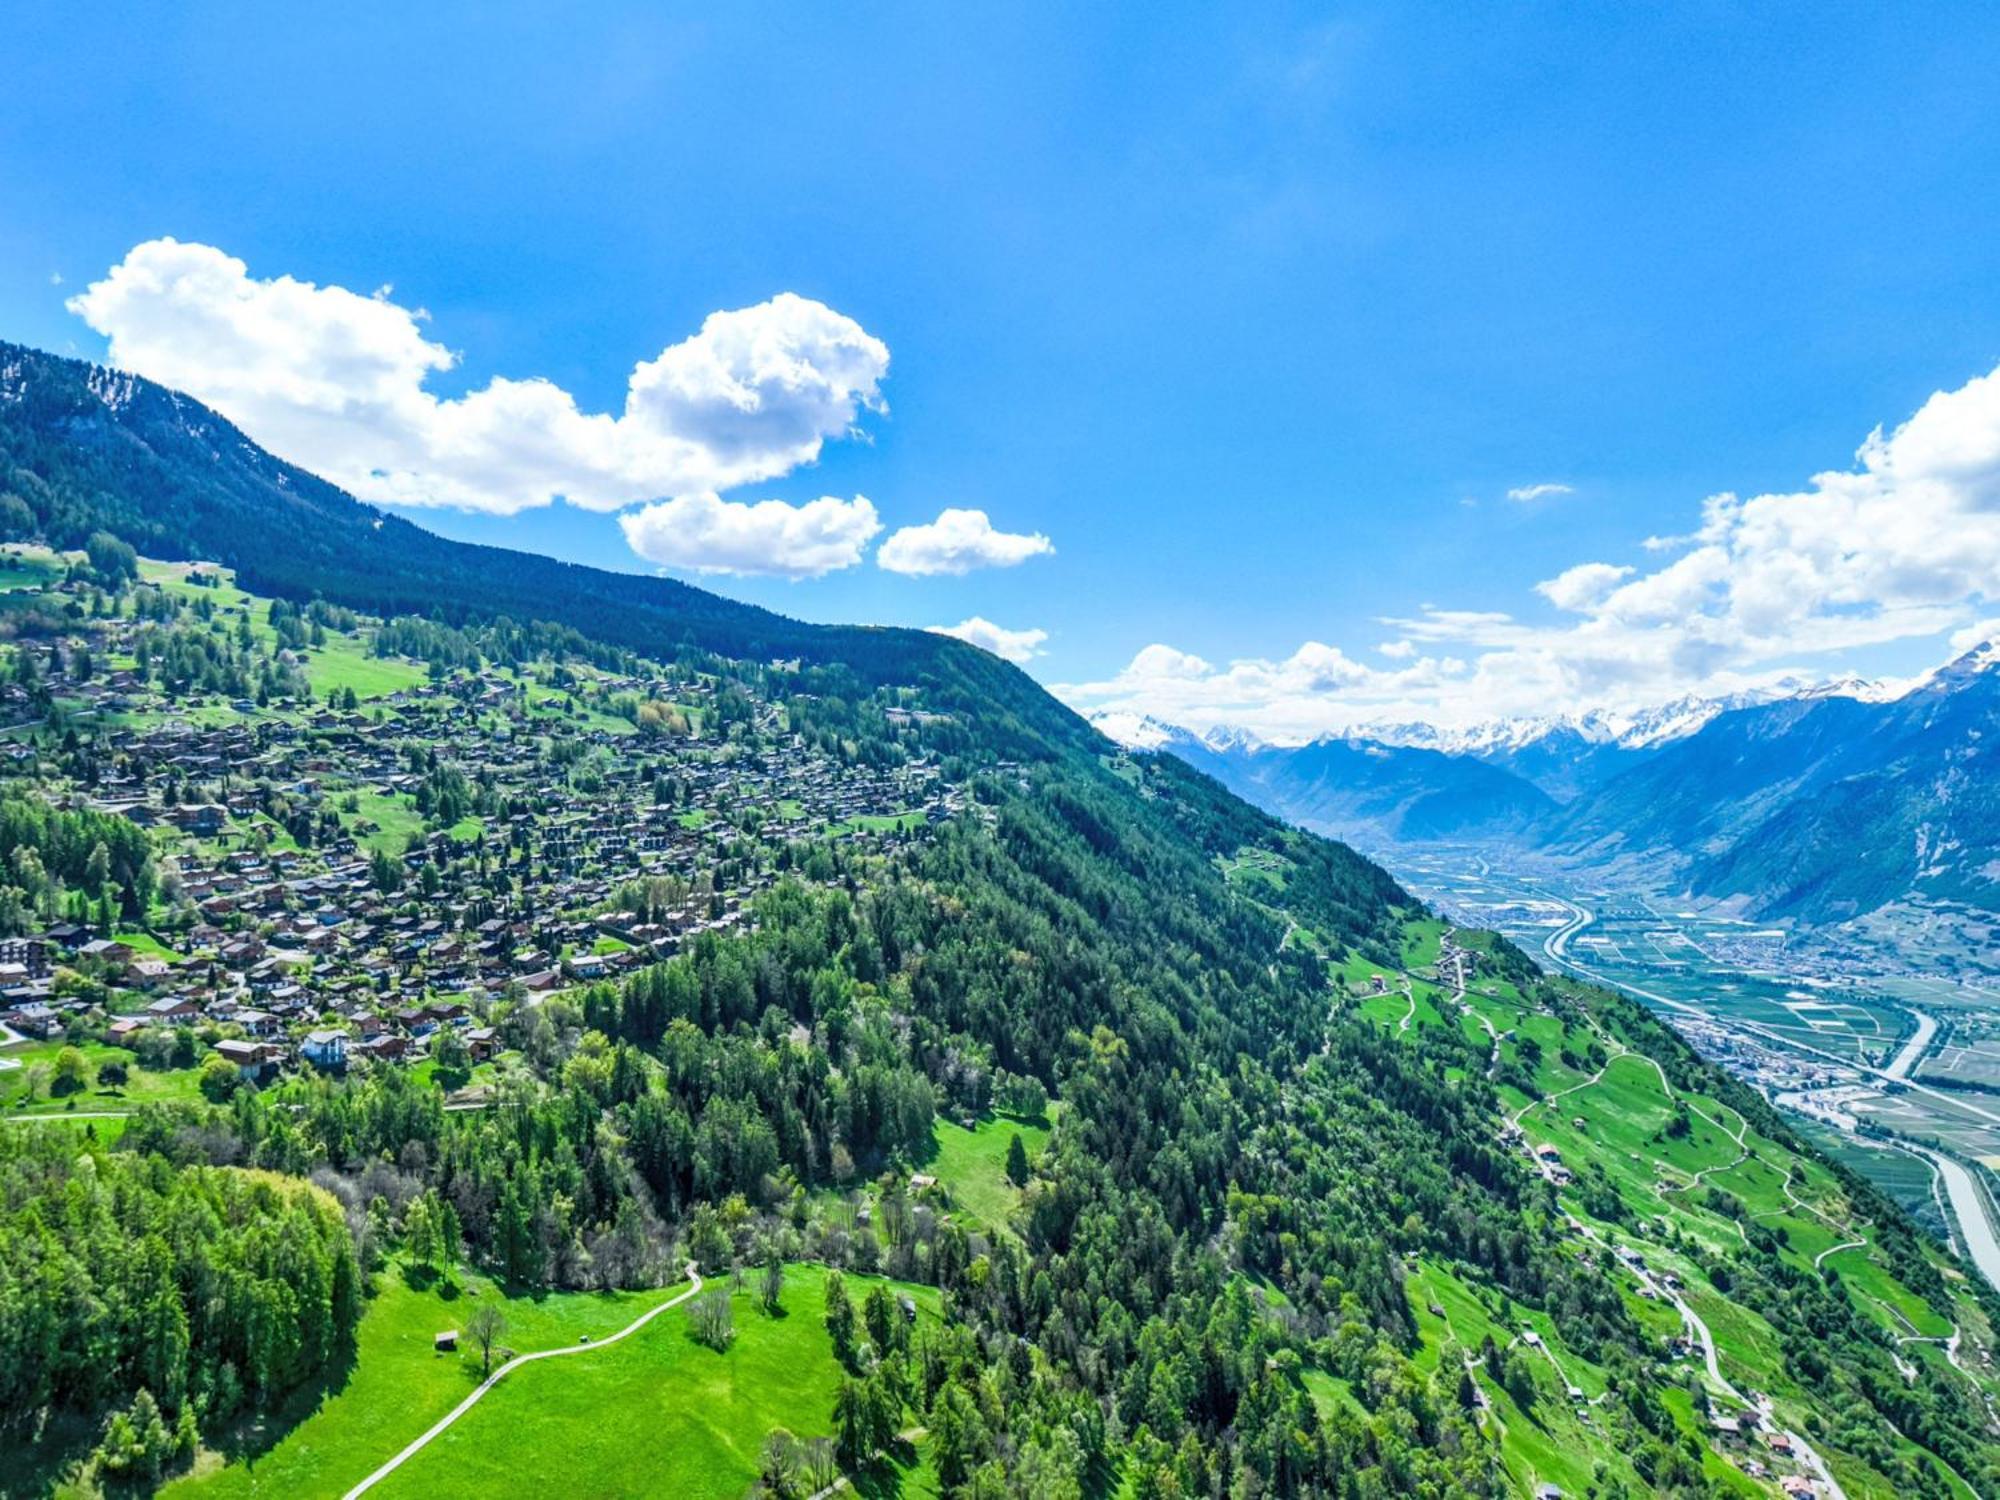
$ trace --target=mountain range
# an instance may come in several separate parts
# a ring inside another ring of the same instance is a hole
[[[1106,723],[1130,744],[1173,752],[1258,804],[1321,832],[1373,845],[1443,841],[1512,844],[1590,864],[1637,856],[1670,870],[1692,896],[1732,900],[1759,917],[1836,923],[1902,900],[1959,903],[1990,910],[2000,901],[2000,803],[1985,759],[2000,725],[2000,650],[1987,643],[1911,684],[1791,684],[1727,699],[1685,699],[1642,713],[1516,720],[1446,731],[1419,724],[1380,725],[1298,746],[1272,746],[1240,733],[1193,734],[1148,720]]]
[[[1868,776],[1878,820],[1947,741],[1973,766],[1995,675],[1971,657],[1877,720],[1833,697],[1723,709],[1680,738],[1598,724],[1459,747],[1346,739],[1287,749],[1128,724],[1157,753],[1125,756],[1018,670],[968,645],[919,632],[805,625],[682,585],[439,539],[278,460],[188,397],[77,362],[0,347],[0,523],[21,567],[0,618],[14,723],[0,807],[0,930],[86,949],[15,1020],[61,1025],[1,1098],[37,1114],[0,1136],[0,1495],[187,1493],[532,1492],[771,1494],[892,1491],[915,1464],[949,1496],[1755,1494],[1754,1476],[1837,1472],[1854,1497],[1995,1492],[1990,1288],[1864,1180],[1817,1153],[1770,1104],[1626,998],[1542,971],[1499,934],[1450,931],[1376,863],[1255,809],[1217,783],[1416,838],[1623,838],[1624,787],[1699,748],[1768,824]],[[222,953],[324,938],[332,902],[342,935],[295,970],[275,1060],[243,1037]],[[128,1054],[121,1039],[160,1003],[122,981],[115,952],[147,953],[207,1023]],[[449,1108],[443,1076],[478,1037],[493,1078]],[[474,1411],[504,1371],[571,1354],[574,1386],[518,1378]],[[1786,744],[1811,724],[1824,775],[1786,777]],[[432,989],[475,951],[498,989]],[[1964,1340],[1891,1342],[1878,1308]],[[1820,1273],[1824,1255],[1867,1245],[1866,1277]],[[937,780],[936,815],[895,810],[917,776]],[[349,1025],[399,1043],[349,1069]],[[424,1025],[424,1069],[399,1060],[403,1026]],[[1805,865],[1815,847],[1808,817],[1780,845]],[[663,1451],[710,1445],[665,1482]],[[108,1105],[59,1124],[57,1096]],[[497,1335],[527,1356],[485,1367]]]

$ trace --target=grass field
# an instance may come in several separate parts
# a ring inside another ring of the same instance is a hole
[[[783,1312],[773,1318],[749,1291],[734,1296],[736,1340],[721,1354],[694,1341],[683,1309],[677,1308],[614,1347],[527,1367],[496,1388],[476,1409],[378,1488],[388,1500],[444,1494],[548,1493],[579,1497],[650,1494],[735,1500],[755,1476],[759,1451],[769,1431],[782,1426],[800,1438],[830,1434],[833,1398],[841,1373],[824,1327],[824,1272],[816,1266],[788,1267]],[[937,1294],[933,1288],[899,1287],[916,1301],[923,1316],[936,1316]],[[849,1289],[858,1299],[868,1283],[852,1277]]]
[[[830,1432],[833,1392],[841,1375],[824,1328],[824,1270],[813,1266],[791,1266],[780,1317],[769,1317],[748,1290],[734,1297],[737,1339],[720,1355],[692,1340],[683,1308],[669,1311],[615,1346],[524,1367],[375,1491],[384,1497],[544,1492],[566,1496],[662,1495],[736,1497],[754,1476],[758,1449],[774,1426],[804,1437]],[[394,1269],[384,1273],[361,1322],[356,1360],[321,1388],[306,1392],[267,1424],[249,1426],[203,1456],[166,1494],[185,1497],[271,1496],[302,1500],[341,1495],[443,1415],[479,1383],[477,1347],[441,1355],[432,1348],[436,1331],[462,1327],[474,1300],[497,1295],[486,1280],[468,1277],[455,1295],[410,1284]],[[508,1326],[500,1342],[515,1353],[570,1346],[612,1334],[686,1285],[648,1291],[503,1299]],[[908,1286],[924,1318],[938,1315],[936,1289]],[[857,1276],[848,1283],[858,1301],[870,1282]]]
[[[361,840],[367,847],[393,854],[402,854],[412,839],[422,836],[424,820],[405,795],[387,795],[369,790],[359,790],[353,794],[357,803],[357,811],[351,815],[342,814],[350,829],[362,819],[375,824],[374,830],[363,835]],[[344,794],[337,799],[336,806],[345,801]]]
[[[988,1229],[1004,1230],[1021,1194],[1005,1176],[1005,1161],[1010,1137],[1018,1132],[1032,1166],[1047,1143],[1051,1127],[1045,1122],[1032,1122],[1009,1116],[988,1116],[971,1129],[940,1119],[933,1127],[934,1154],[922,1165],[924,1171],[936,1176],[956,1207]]]
[[[194,1473],[168,1488],[173,1494],[295,1496],[337,1496],[369,1473],[475,1387],[480,1377],[476,1351],[440,1356],[432,1351],[436,1331],[463,1326],[473,1297],[493,1295],[489,1283],[469,1278],[457,1296],[410,1286],[394,1269],[377,1278],[379,1290],[363,1314],[355,1363],[321,1389],[309,1390],[265,1425],[249,1425],[217,1450],[204,1453]],[[508,1330],[502,1341],[519,1352],[570,1345],[587,1335],[602,1338],[677,1291],[677,1287],[635,1293],[563,1294],[505,1300]]]
[[[23,1066],[0,1071],[0,1112],[54,1115],[128,1110],[144,1103],[193,1101],[199,1099],[198,1068],[158,1071],[141,1068],[131,1051],[99,1043],[84,1043],[79,1046],[87,1065],[87,1084],[82,1091],[58,1099],[46,1095],[31,1102],[26,1098],[29,1072],[39,1064],[51,1069],[66,1043],[58,1040],[13,1046],[0,1051],[0,1057],[19,1061]],[[100,1086],[96,1081],[98,1067],[109,1060],[125,1064],[129,1072],[126,1084],[116,1087]]]
[[[139,957],[157,959],[170,963],[184,962],[184,956],[165,945],[148,933],[137,931],[123,931],[114,934],[115,940],[132,948]]]
[[[361,700],[383,697],[426,682],[426,668],[404,659],[375,657],[359,637],[329,633],[325,645],[307,653],[306,675],[316,695],[323,698],[332,691],[351,688]]]

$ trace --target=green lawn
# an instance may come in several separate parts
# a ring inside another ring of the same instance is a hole
[[[115,940],[130,946],[140,958],[159,959],[169,963],[181,963],[185,956],[165,945],[148,933],[139,931],[122,931],[114,934]]]
[[[616,1346],[526,1367],[493,1390],[479,1406],[378,1488],[385,1500],[446,1494],[545,1493],[574,1497],[650,1494],[735,1500],[755,1476],[759,1451],[769,1431],[782,1426],[801,1438],[830,1434],[833,1397],[841,1374],[824,1327],[824,1272],[816,1266],[788,1267],[783,1315],[768,1317],[751,1290],[734,1297],[737,1337],[727,1352],[718,1354],[692,1339],[684,1307],[672,1310]],[[926,1316],[936,1316],[937,1294],[933,1288],[903,1287]],[[858,1302],[869,1282],[853,1276],[848,1289]],[[391,1433],[421,1430],[406,1418]],[[384,1458],[408,1437],[385,1445]]]
[[[933,1126],[934,1153],[921,1169],[937,1177],[956,1207],[988,1229],[1004,1229],[1021,1195],[1004,1174],[1009,1139],[1018,1132],[1032,1165],[1046,1145],[1051,1129],[1046,1123],[1025,1121],[1008,1116],[988,1116],[971,1129],[939,1118]]]
[[[403,689],[419,686],[427,680],[426,668],[404,659],[375,657],[359,637],[329,633],[325,646],[308,652],[305,673],[317,696],[323,699],[332,691],[351,688],[363,700],[385,697]]]
[[[52,1073],[56,1057],[67,1043],[58,1040],[15,1046],[0,1051],[0,1056],[20,1061],[23,1066],[0,1071],[0,1112],[51,1115],[129,1110],[140,1104],[154,1102],[189,1102],[199,1100],[198,1068],[157,1072],[140,1067],[132,1051],[99,1043],[83,1043],[78,1048],[87,1062],[87,1082],[83,1091],[59,1098],[49,1098],[45,1082],[43,1096],[31,1103],[26,1099],[29,1072],[38,1065],[46,1065]],[[128,1081],[121,1087],[103,1087],[96,1082],[97,1068],[106,1061],[122,1062],[128,1069]]]
[[[895,814],[865,814],[831,824],[826,828],[826,834],[831,837],[859,831],[879,833],[909,831],[923,826],[926,816],[920,811],[913,810]]]
[[[376,830],[363,836],[361,840],[367,847],[398,855],[406,850],[411,840],[422,836],[424,820],[405,795],[386,795],[370,790],[354,792],[358,804],[356,813],[342,816],[349,826],[363,819],[374,822]],[[344,802],[344,796],[336,802]]]
[[[450,1298],[433,1289],[415,1290],[393,1269],[376,1278],[380,1289],[367,1308],[360,1325],[356,1363],[325,1390],[311,1390],[263,1427],[251,1426],[199,1460],[195,1472],[170,1487],[168,1493],[223,1497],[239,1495],[286,1497],[338,1496],[385,1461],[479,1383],[477,1349],[441,1357],[432,1350],[435,1332],[464,1325],[472,1297],[492,1294],[488,1282],[468,1278],[464,1293]],[[576,1344],[585,1335],[601,1337],[624,1326],[644,1310],[683,1289],[677,1286],[640,1293],[560,1294],[504,1302],[509,1327],[501,1342],[519,1352]],[[442,1493],[467,1493],[465,1487],[445,1482]]]

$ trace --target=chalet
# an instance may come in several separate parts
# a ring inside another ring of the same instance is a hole
[[[247,1080],[256,1080],[275,1068],[284,1050],[276,1043],[235,1039],[224,1039],[216,1044],[215,1053],[236,1066],[240,1075]]]
[[[226,821],[226,809],[219,804],[184,804],[165,811],[164,818],[181,830],[199,837],[212,837],[222,831]]]
[[[88,941],[77,948],[77,955],[80,959],[93,960],[118,967],[131,963],[135,956],[135,950],[129,945],[115,940],[99,938]]]
[[[310,1031],[299,1048],[303,1058],[317,1066],[326,1069],[337,1069],[345,1066],[347,1059],[348,1034],[343,1031],[328,1029]]]
[[[160,998],[148,1003],[144,1008],[143,1014],[153,1023],[165,1023],[191,1021],[201,1013],[194,1000],[184,995],[174,995]]]
[[[41,1039],[46,1039],[58,1029],[59,1017],[52,1007],[41,1001],[29,1001],[0,1012],[0,1021],[25,1036]]]

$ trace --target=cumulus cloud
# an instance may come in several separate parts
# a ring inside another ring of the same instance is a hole
[[[1556,482],[1539,482],[1509,489],[1505,494],[1509,500],[1525,503],[1546,498],[1551,498],[1573,494],[1573,486]]]
[[[1840,652],[1922,640],[1959,650],[1992,636],[2000,610],[2000,369],[1932,396],[1902,425],[1867,436],[1851,467],[1819,473],[1795,491],[1708,497],[1685,535],[1642,539],[1646,567],[1596,560],[1577,563],[1536,586],[1562,617],[1545,622],[1496,609],[1433,605],[1380,621],[1399,635],[1394,670],[1371,670],[1314,641],[1284,660],[1249,659],[1192,673],[1161,674],[1145,652],[1115,678],[1063,689],[1076,705],[1143,712],[1196,728],[1233,722],[1278,739],[1390,717],[1459,723],[1506,715],[1637,707],[1691,693],[1727,693],[1780,680],[1830,676]],[[1405,644],[1437,655],[1397,655]],[[1199,662],[1165,646],[1147,650]]]
[[[427,333],[427,313],[398,303],[387,286],[370,295],[284,276],[259,279],[243,261],[211,246],[162,238],[142,243],[65,305],[109,341],[110,362],[183,390],[220,410],[259,443],[373,501],[446,506],[507,514],[562,499],[603,512],[666,496],[691,497],[698,508],[717,492],[778,477],[816,460],[826,440],[846,434],[864,410],[879,410],[890,351],[856,322],[822,304],[787,292],[750,308],[712,313],[698,332],[632,368],[621,412],[589,412],[547,379],[495,378],[461,397],[443,398],[425,388],[432,376],[454,368],[456,355]]]
[[[875,506],[863,495],[849,500],[826,496],[799,506],[776,500],[751,503],[725,501],[712,493],[676,497],[618,516],[619,524],[630,546],[639,555],[664,566],[710,574],[773,575],[797,580],[819,576],[860,563],[867,544],[881,529]]]
[[[1023,664],[1039,655],[1041,646],[1048,639],[1046,631],[1034,628],[1015,630],[1000,626],[982,617],[974,616],[952,626],[936,626],[926,627],[932,632],[965,641],[1013,663]]]
[[[1585,563],[1571,567],[1556,577],[1536,585],[1536,590],[1559,609],[1572,612],[1585,609],[1601,601],[1614,585],[1632,574],[1633,568],[1600,563]]]
[[[908,575],[961,575],[978,568],[1014,566],[1030,558],[1055,551],[1049,538],[1041,534],[1015,534],[995,530],[984,510],[947,508],[931,523],[900,528],[883,543],[876,557],[880,568]]]

